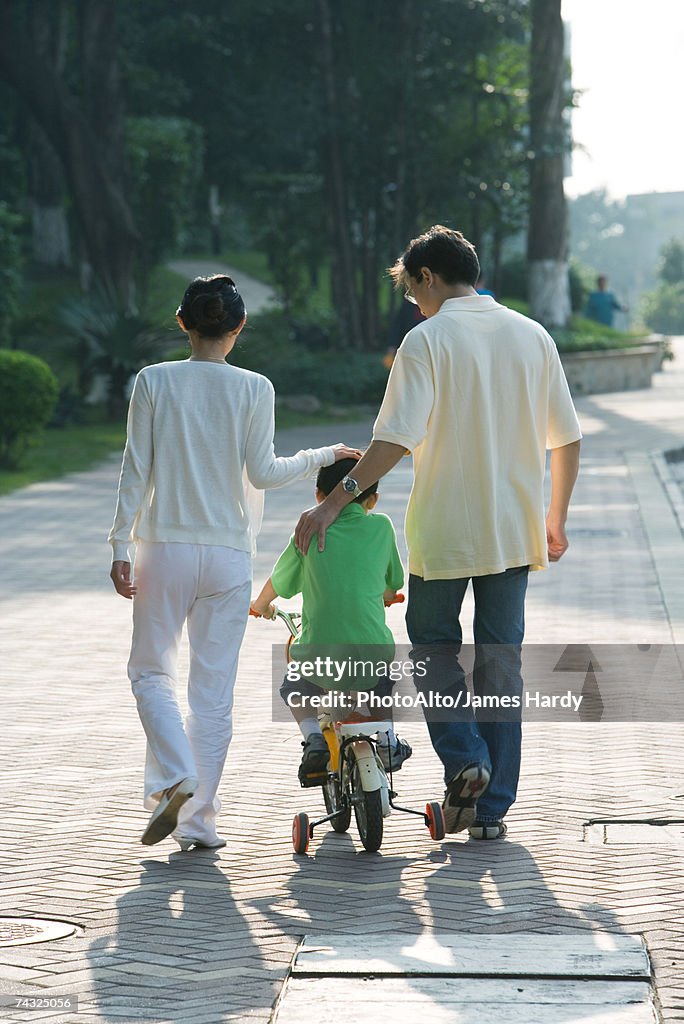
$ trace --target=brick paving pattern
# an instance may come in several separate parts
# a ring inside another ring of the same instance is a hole
[[[80,924],[75,936],[43,944],[0,948],[0,993],[79,994],[78,1024],[112,1022],[191,1022],[268,1021],[302,935],[320,932],[543,932],[596,929],[645,935],[654,968],[659,1011],[663,1021],[684,1020],[684,845],[678,841],[597,843],[584,835],[582,824],[590,818],[684,817],[681,723],[536,723],[526,726],[520,798],[509,815],[509,840],[479,845],[458,836],[435,845],[418,819],[392,815],[380,854],[365,854],[355,833],[316,832],[307,858],[294,857],[288,836],[293,812],[318,809],[321,796],[297,788],[299,737],[293,725],[271,723],[270,658],[278,627],[250,620],[239,673],[234,738],[221,791],[224,807],[219,830],[230,839],[225,851],[181,854],[170,840],[147,850],[138,841],[147,816],[141,807],[143,736],[125,675],[131,606],[116,596],[107,577],[108,550],[103,542],[112,515],[119,460],[113,458],[94,471],[24,489],[0,501],[2,605],[0,679],[4,702],[0,812],[0,914],[61,918]],[[582,471],[569,524],[572,548],[561,564],[530,579],[527,634],[529,642],[659,644],[673,641],[672,609],[666,606],[629,467],[629,454],[680,448],[684,434],[684,346],[679,343],[679,363],[669,364],[652,391],[585,398],[579,404],[586,437]],[[309,483],[269,494],[254,587],[264,579],[302,509],[311,503]],[[441,773],[422,722],[405,727],[415,753],[397,781],[402,800],[413,807],[441,795]],[[286,432],[280,439],[281,451],[342,439],[360,445],[368,439],[370,422]],[[380,507],[400,526],[411,476],[407,459],[382,483]],[[16,1013],[5,1007],[3,1022],[59,1018],[54,1010]],[[389,611],[397,641],[407,640],[399,606]],[[684,539],[671,559],[684,557]]]

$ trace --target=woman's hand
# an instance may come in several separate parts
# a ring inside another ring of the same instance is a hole
[[[333,446],[332,445],[335,455],[335,462],[340,461],[343,459],[351,458],[357,460],[361,458],[363,453],[361,450],[354,448],[350,448],[343,443],[339,443]]]
[[[137,592],[137,587],[132,584],[131,579],[131,563],[127,561],[114,561],[112,564],[110,575],[117,593],[123,597],[131,600]]]

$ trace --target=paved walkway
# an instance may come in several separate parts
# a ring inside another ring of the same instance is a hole
[[[181,855],[169,841],[148,850],[140,847],[143,738],[125,676],[131,609],[108,584],[105,536],[111,519],[118,466],[114,458],[95,471],[28,488],[0,500],[2,759],[0,794],[0,913],[64,918],[79,923],[79,933],[62,941],[0,949],[0,993],[79,994],[81,1005],[75,1023],[268,1021],[302,934],[321,932],[486,932],[545,932],[601,929],[645,934],[652,959],[662,1020],[684,1020],[684,847],[675,840],[595,843],[584,839],[583,823],[592,818],[684,817],[680,723],[528,724],[520,796],[510,815],[508,841],[484,846],[457,837],[436,846],[408,816],[390,818],[381,855],[364,854],[354,833],[315,837],[309,858],[294,858],[288,838],[292,813],[317,804],[295,784],[300,739],[291,725],[270,723],[269,650],[277,627],[251,620],[239,674],[235,736],[221,793],[225,805],[220,829],[231,838],[226,851]],[[527,629],[530,642],[656,644],[683,638],[684,543],[647,453],[681,446],[684,433],[684,345],[678,344],[679,362],[668,366],[651,391],[586,398],[579,403],[586,435],[583,467],[570,522],[572,547],[562,563],[530,580]],[[254,585],[262,582],[302,508],[311,502],[308,483],[270,494]],[[421,723],[406,730],[416,752],[401,777],[401,797],[414,806],[441,793],[440,771]],[[358,445],[367,440],[370,423],[283,433],[280,450],[343,439]],[[408,459],[382,485],[381,507],[400,525],[410,479]],[[16,1014],[5,1008],[3,1022],[48,1018],[48,1011]],[[406,638],[400,607],[390,610],[397,638]]]
[[[169,262],[167,267],[190,280],[196,277],[217,274],[227,275],[234,279],[237,283],[248,313],[255,314],[277,304],[278,300],[274,289],[240,270],[230,267],[219,261],[210,258],[202,260],[181,259]]]

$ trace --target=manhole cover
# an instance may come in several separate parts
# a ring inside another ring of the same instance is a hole
[[[32,918],[0,918],[0,947],[37,943],[64,938],[76,932],[76,925],[65,922]]]

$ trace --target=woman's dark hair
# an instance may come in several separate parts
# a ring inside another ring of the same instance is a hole
[[[316,488],[328,496],[343,478],[353,472],[358,460],[348,458],[337,461],[333,465],[325,467],[319,470],[316,481]],[[354,499],[356,503],[361,503],[369,496],[376,493],[378,489],[378,481],[366,488],[358,498]]]
[[[412,240],[396,263],[388,271],[398,288],[408,286],[407,275],[415,279],[419,276],[422,267],[427,267],[434,273],[439,275],[445,283],[475,286],[480,273],[480,266],[475,248],[460,232],[441,225],[435,225],[422,235]]]
[[[245,317],[245,306],[233,280],[229,276],[215,275],[195,278],[187,288],[177,313],[182,319],[186,329],[196,331],[200,336],[208,338],[220,338],[235,330]]]

